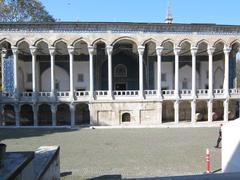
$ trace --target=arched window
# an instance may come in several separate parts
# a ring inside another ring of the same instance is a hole
[[[122,64],[117,64],[119,65],[115,66],[114,71],[114,76],[117,77],[127,77],[127,67],[126,66]]]
[[[131,118],[130,113],[123,113],[122,116],[122,122],[130,122]]]

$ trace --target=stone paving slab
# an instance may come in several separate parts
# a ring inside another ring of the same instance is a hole
[[[205,152],[206,148],[210,148],[211,158],[211,163],[212,171],[216,171],[220,172],[221,164],[221,149],[214,149],[218,134],[218,128],[214,127],[200,127],[189,128],[114,128],[105,129],[101,128],[69,129],[0,129],[0,137],[7,146],[7,151],[24,151],[37,149],[39,146],[60,145],[60,153],[61,173],[66,175],[63,179],[77,179],[96,178],[105,175],[121,175],[122,178],[141,178],[182,175],[203,174],[205,170]]]

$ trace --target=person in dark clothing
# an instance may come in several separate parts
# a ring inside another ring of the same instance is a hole
[[[219,135],[217,141],[217,146],[216,144],[215,148],[219,148],[219,145],[222,139],[222,124],[220,124],[219,133]]]

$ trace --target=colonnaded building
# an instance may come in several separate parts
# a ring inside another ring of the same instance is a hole
[[[70,126],[86,124],[95,125],[159,125],[163,123],[177,123],[186,122],[193,123],[219,121],[227,121],[238,117],[238,104],[240,92],[237,88],[236,77],[236,58],[240,43],[240,26],[204,24],[146,23],[94,22],[57,22],[53,23],[0,23],[0,43],[2,71],[2,88],[0,105],[1,111],[1,126]]]

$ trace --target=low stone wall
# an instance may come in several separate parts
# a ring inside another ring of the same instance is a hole
[[[90,105],[90,112],[91,124],[94,125],[141,125],[139,124],[150,125],[159,124],[160,122],[160,114],[161,110],[160,103],[158,102],[99,102],[91,104]],[[124,119],[125,115],[128,117],[126,120]]]

